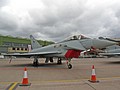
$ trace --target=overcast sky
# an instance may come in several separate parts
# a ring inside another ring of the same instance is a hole
[[[96,38],[100,36],[107,37],[112,37],[116,38],[120,37],[120,0],[0,0],[0,34],[5,35],[9,35],[17,37],[22,37],[29,38],[29,34],[30,36],[32,34],[35,38],[40,39],[56,41],[60,41],[67,37],[71,35],[78,34],[82,34],[89,37]]]

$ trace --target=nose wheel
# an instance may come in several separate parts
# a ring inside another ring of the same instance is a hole
[[[68,70],[69,69],[73,68],[72,67],[72,64],[69,62],[71,62],[71,58],[70,57],[67,61]]]
[[[68,64],[68,69],[71,69],[72,67],[72,65],[70,64]]]

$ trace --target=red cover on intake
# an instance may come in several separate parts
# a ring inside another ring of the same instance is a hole
[[[80,55],[81,51],[79,50],[68,50],[65,55],[66,58],[78,58]]]

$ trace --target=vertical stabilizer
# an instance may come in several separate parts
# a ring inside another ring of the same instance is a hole
[[[36,39],[31,35],[30,36],[32,48],[33,49],[41,48],[43,46],[41,45],[40,45]]]

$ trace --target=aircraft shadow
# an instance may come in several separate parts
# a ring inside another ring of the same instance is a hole
[[[120,64],[120,61],[109,61],[111,62],[107,62],[104,64]]]
[[[42,67],[46,68],[44,67],[48,68],[46,67],[53,68],[56,67],[54,68],[58,67],[58,68],[63,66],[64,64],[51,63],[46,63],[48,64],[44,63],[39,63],[39,65],[38,66],[34,66],[32,63],[29,63],[25,64],[12,64],[0,66],[1,67],[35,67],[36,68],[41,67],[42,69]]]

